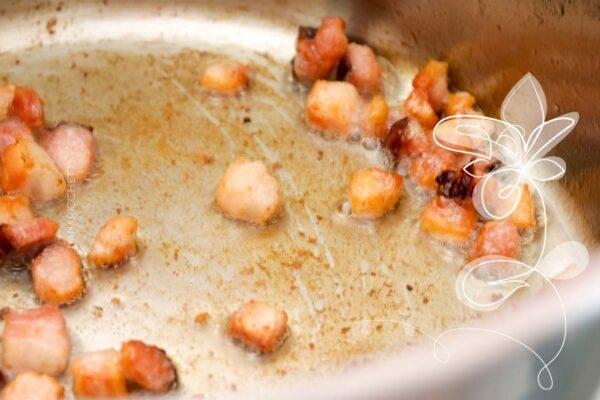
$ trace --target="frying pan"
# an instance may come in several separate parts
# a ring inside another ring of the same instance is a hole
[[[595,2],[530,1],[509,3],[426,1],[266,1],[251,3],[232,1],[122,1],[0,2],[0,78],[33,87],[45,98],[48,122],[74,121],[93,126],[98,143],[98,162],[88,183],[69,188],[67,199],[45,207],[41,212],[62,222],[59,234],[85,255],[99,226],[118,210],[139,218],[141,252],[124,267],[103,271],[86,269],[87,293],[81,301],[64,309],[73,343],[73,354],[113,347],[130,338],[142,339],[166,349],[178,367],[181,387],[172,396],[351,399],[442,398],[566,398],[589,398],[598,382],[598,373],[587,371],[600,357],[591,339],[600,332],[600,273],[593,260],[584,275],[559,287],[569,321],[567,346],[552,367],[555,388],[545,392],[537,386],[538,358],[505,337],[470,331],[444,336],[443,348],[431,338],[456,325],[501,329],[508,336],[516,336],[549,359],[563,336],[562,318],[554,295],[543,289],[484,318],[463,306],[453,294],[458,265],[451,251],[438,246],[418,231],[419,198],[406,196],[392,216],[372,224],[356,224],[339,212],[350,171],[381,162],[376,152],[359,144],[333,143],[308,132],[303,117],[305,92],[291,81],[290,65],[297,25],[318,25],[321,16],[338,14],[346,19],[352,39],[372,44],[385,59],[389,101],[398,103],[409,90],[411,77],[429,56],[449,60],[453,86],[472,92],[489,115],[495,115],[506,92],[525,73],[531,71],[545,88],[551,116],[574,110],[581,114],[579,127],[555,152],[567,160],[568,170],[562,186],[555,189],[562,227],[593,250],[600,235],[597,174],[599,162],[597,131],[600,125],[598,80],[600,33],[600,10]],[[281,181],[286,208],[279,222],[262,229],[225,220],[214,206],[214,190],[226,166],[239,155],[265,160]],[[288,311],[290,334],[283,347],[269,357],[249,354],[225,337],[223,327],[229,314],[251,297],[282,305]],[[228,99],[209,97],[196,86],[199,74],[208,63],[228,57],[250,63],[251,88],[243,97]],[[29,276],[17,268],[1,268],[0,305],[18,308],[36,305]],[[196,324],[193,317],[202,311],[210,314],[205,324]]]

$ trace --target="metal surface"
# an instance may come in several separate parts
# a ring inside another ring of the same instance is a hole
[[[48,121],[71,120],[94,126],[101,154],[93,177],[83,186],[70,188],[68,200],[43,211],[62,220],[61,234],[85,254],[99,225],[118,209],[139,218],[142,253],[127,266],[102,272],[88,270],[88,292],[82,301],[65,309],[75,353],[115,346],[133,336],[163,346],[178,364],[182,384],[178,393],[220,394],[261,390],[275,382],[327,376],[340,366],[385,354],[404,355],[390,367],[407,380],[402,382],[376,368],[362,372],[373,379],[386,377],[384,396],[418,383],[406,360],[425,359],[410,350],[414,343],[474,316],[456,300],[453,287],[458,261],[440,257],[440,248],[420,234],[416,222],[418,205],[407,196],[391,216],[374,224],[358,225],[338,216],[349,173],[357,167],[379,162],[375,153],[361,147],[324,141],[306,131],[303,119],[303,95],[291,81],[289,67],[297,25],[316,24],[322,15],[338,14],[347,18],[351,34],[378,47],[395,66],[391,101],[400,100],[418,63],[428,56],[448,58],[455,86],[472,91],[491,114],[510,86],[528,69],[536,75],[554,102],[551,113],[575,110],[581,113],[581,124],[560,150],[569,165],[566,226],[578,225],[582,215],[592,229],[585,239],[594,244],[599,235],[600,213],[594,202],[598,194],[599,143],[595,137],[600,121],[593,104],[599,103],[597,50],[600,46],[599,10],[595,3],[525,2],[513,5],[467,2],[458,7],[451,2],[262,2],[251,6],[243,2],[12,2],[0,1],[0,78],[35,87],[45,99]],[[227,164],[239,154],[268,161],[283,185],[286,207],[282,220],[264,230],[224,220],[213,203],[216,185]],[[222,329],[228,315],[248,298],[261,298],[285,306],[290,317],[291,337],[272,357],[251,356],[224,337]],[[206,63],[223,56],[250,62],[252,87],[242,98],[214,99],[199,91],[196,81]],[[36,304],[26,271],[1,271],[0,305],[23,307]],[[370,385],[351,374],[352,391],[362,394]],[[194,315],[205,310],[211,315],[205,325],[194,324]],[[323,396],[334,395],[333,381],[323,378]],[[213,163],[203,164],[204,156],[214,157]],[[305,393],[307,386],[298,386],[296,393]]]

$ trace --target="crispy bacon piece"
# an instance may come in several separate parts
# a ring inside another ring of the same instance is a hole
[[[430,189],[436,189],[436,178],[443,170],[454,169],[458,166],[458,160],[455,154],[439,147],[435,147],[430,151],[423,153],[413,160],[410,166],[409,172],[409,176],[423,187]]]
[[[272,352],[282,341],[286,333],[287,319],[287,315],[285,311],[254,300],[251,300],[234,313],[229,321],[228,328],[228,332],[231,337],[241,342],[250,348],[262,352]]]
[[[126,396],[127,392],[125,376],[121,363],[120,353],[112,349],[107,350],[87,353],[79,356],[72,361],[70,369],[73,379],[73,391],[76,396],[84,398],[109,398]]]
[[[421,71],[420,70],[414,78],[412,83],[414,88],[417,90],[423,91],[426,99],[436,113],[441,112],[448,100],[448,75],[447,77],[448,64],[445,62],[430,60]]]
[[[211,92],[223,95],[234,95],[238,93],[248,86],[249,77],[248,76],[248,67],[243,64],[231,61],[220,62],[209,65],[204,72],[200,82],[202,87]]]
[[[44,202],[58,198],[66,193],[66,183],[53,161],[43,148],[31,139],[21,138],[4,150],[0,158],[1,169],[0,174],[0,182],[4,191],[17,193],[25,195],[35,202]]]
[[[20,195],[2,195],[0,198],[0,225],[11,224],[18,222],[30,220],[34,219],[34,214],[29,200],[27,197]]]
[[[361,95],[366,96],[370,96],[380,92],[382,85],[382,68],[378,63],[375,54],[369,46],[352,43],[348,46],[348,51],[345,58],[345,64],[348,71],[344,79],[353,84]]]
[[[446,115],[467,114],[472,114],[474,111],[475,102],[475,98],[471,94],[467,92],[458,92],[454,93],[448,93],[448,100],[445,106],[444,111]]]
[[[16,86],[14,91],[13,100],[9,109],[9,115],[18,118],[32,129],[44,125],[44,118],[43,99],[33,89],[26,87],[20,87]]]
[[[492,255],[503,256],[511,258],[518,258],[520,254],[521,248],[520,238],[517,226],[511,221],[505,220],[503,221],[489,221],[479,228],[476,240],[471,252],[471,259],[479,258],[479,257]]]
[[[70,302],[80,296],[84,290],[84,282],[82,272],[82,264],[81,259],[77,252],[66,244],[64,241],[58,241],[43,249],[33,260],[30,267],[33,280],[33,285],[35,293],[43,302],[48,303],[61,304]]]
[[[421,89],[414,89],[409,95],[404,104],[404,109],[407,114],[415,118],[425,128],[431,129],[435,126],[439,119],[434,109],[429,102],[427,98],[427,93]]]
[[[56,305],[45,305],[39,308],[23,311],[10,311],[6,319],[4,330],[2,336],[2,359],[4,367],[13,372],[32,371],[57,376],[65,370],[68,362],[70,351],[70,343],[65,320],[62,313]]]
[[[229,165],[220,181],[216,194],[216,203],[226,217],[261,225],[267,223],[280,213],[282,206],[279,184],[277,180],[271,175],[262,161],[252,161],[241,158]]]
[[[61,174],[71,183],[79,183],[87,178],[92,167],[95,157],[95,141],[92,133],[93,128],[73,123],[61,123],[53,129],[48,131],[43,131],[40,136],[40,143],[47,152],[56,165]]]
[[[468,240],[476,226],[477,220],[477,215],[472,203],[470,200],[461,201],[440,196],[436,196],[428,205],[422,214],[421,219],[421,228],[426,232],[437,238],[457,243],[462,243]]]
[[[337,136],[348,139],[351,135],[359,130],[359,117],[362,101],[355,87],[349,83],[341,82],[332,82],[319,80],[313,86],[308,96],[306,110],[306,117],[308,122],[312,127],[321,132],[331,136]]]
[[[0,400],[62,400],[64,397],[64,388],[51,376],[30,371],[17,374],[0,393]]]
[[[367,168],[352,173],[348,194],[352,215],[361,218],[378,218],[382,216],[394,207],[400,198],[403,185],[403,178],[399,175],[395,173],[390,173],[378,168]]]
[[[384,97],[380,95],[374,95],[371,99],[363,108],[361,123],[361,137],[373,137],[379,139],[383,139],[386,134],[386,129],[388,114],[388,105]]]
[[[292,61],[293,75],[300,83],[310,84],[320,79],[327,78],[334,70],[339,62],[346,53],[348,49],[348,41],[344,32],[345,26],[345,22],[341,17],[326,17],[322,19],[321,25],[316,31],[302,26],[299,30],[296,46],[296,55]]]
[[[133,381],[141,387],[156,393],[164,393],[169,391],[175,384],[177,380],[177,376],[176,369],[164,350],[152,345],[148,345],[138,340],[131,340],[122,344],[120,351],[122,369],[127,380]]]
[[[523,229],[533,228],[535,225],[535,208],[532,197],[531,193],[527,184],[523,184],[521,188],[522,192],[518,205],[514,212],[510,215],[508,219],[514,223],[518,228]]]
[[[88,261],[98,267],[104,267],[118,264],[137,252],[137,221],[134,217],[117,215],[109,219],[104,226],[101,227],[97,235],[90,251],[87,257]]]
[[[25,220],[2,226],[1,231],[5,238],[16,251],[22,252],[32,250],[54,239],[59,228],[59,224],[52,220],[42,217]]]
[[[10,84],[0,85],[0,120],[7,118],[9,111],[11,105],[13,101],[15,89],[15,86]]]
[[[396,158],[407,157],[415,157],[423,153],[432,149],[434,145],[431,135],[424,130],[417,121],[411,118],[405,117],[391,124],[388,130],[386,138],[384,142],[384,147],[389,149]]]
[[[0,121],[0,154],[3,152],[5,148],[15,143],[18,139],[23,138],[33,139],[33,136],[29,127],[19,120],[15,118],[5,119],[7,120]]]

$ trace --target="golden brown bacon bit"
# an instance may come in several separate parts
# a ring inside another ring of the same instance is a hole
[[[365,45],[360,45],[352,42],[348,47],[348,51],[345,58],[345,61],[339,64],[345,64],[347,68],[347,73],[345,76],[345,80],[353,84],[362,96],[369,96],[381,92],[381,84],[382,68],[378,63],[375,54],[371,48]],[[338,68],[338,73],[341,71]]]
[[[64,399],[64,389],[53,377],[32,371],[28,371],[17,374],[8,384],[0,394],[0,400],[60,400]]]
[[[99,351],[82,354],[74,359],[71,364],[70,368],[73,380],[73,391],[75,396],[83,398],[104,398],[123,397],[127,395],[127,390],[125,376],[121,363],[121,357],[120,353],[110,348],[109,350]]]
[[[296,46],[297,53],[292,62],[293,74],[296,79],[303,83],[311,83],[317,80],[328,77],[335,68],[342,57],[346,54],[348,47],[348,41],[344,33],[345,25],[345,21],[339,17],[327,17],[322,20],[321,26],[315,31],[311,28],[301,27],[299,31]]]
[[[9,115],[18,118],[31,128],[42,126],[44,122],[44,111],[43,107],[44,101],[33,89],[25,87],[16,87],[14,91],[14,95],[11,106],[8,111]]]
[[[469,174],[462,169],[457,170],[447,169],[438,174],[435,179],[438,186],[438,194],[448,198],[454,198],[459,197],[463,199],[467,197],[470,191],[472,178]],[[472,169],[472,165],[468,168]]]
[[[513,222],[508,220],[502,221],[491,221],[487,222],[477,230],[477,238],[471,252],[472,259],[490,255],[501,256],[512,258],[518,258],[521,251],[521,245],[520,238],[517,226]]]
[[[34,219],[16,222],[12,224],[2,226],[2,233],[6,239],[15,250],[20,251],[32,251],[39,246],[54,239],[59,228],[59,224],[52,220],[43,217],[39,217]]]
[[[164,393],[170,390],[177,382],[177,374],[174,366],[164,350],[152,345],[148,345],[138,340],[131,340],[122,344],[120,352],[121,358],[121,365],[126,379],[134,382],[143,388],[156,393]]]

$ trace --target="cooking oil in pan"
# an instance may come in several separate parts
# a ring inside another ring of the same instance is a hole
[[[382,162],[373,146],[327,141],[308,131],[303,115],[305,95],[290,79],[289,64],[278,64],[264,56],[238,53],[236,58],[250,63],[251,86],[242,96],[231,98],[212,97],[202,92],[196,82],[207,63],[226,57],[196,50],[176,50],[145,44],[135,51],[110,45],[91,47],[53,47],[0,56],[0,78],[34,88],[44,97],[48,122],[71,121],[93,126],[98,145],[98,160],[93,174],[85,184],[69,187],[68,199],[39,210],[61,222],[60,236],[75,244],[81,254],[86,254],[99,227],[116,212],[135,216],[139,222],[140,251],[136,258],[114,270],[86,270],[87,292],[81,301],[64,308],[73,344],[72,355],[117,346],[134,337],[165,348],[178,367],[182,393],[216,394],[289,377],[318,373],[381,353],[399,352],[430,335],[474,317],[454,296],[454,281],[462,260],[455,252],[444,251],[419,231],[418,218],[422,204],[410,195],[404,196],[396,210],[379,221],[357,223],[340,212],[351,171]],[[263,160],[280,179],[286,205],[281,219],[264,229],[224,219],[214,203],[215,188],[227,165],[239,156]],[[251,355],[223,335],[228,315],[249,299],[260,299],[286,308],[291,333],[279,351],[267,356]],[[27,271],[1,268],[0,306],[31,307],[36,303]],[[207,312],[209,317],[201,324],[195,323],[195,315]]]

